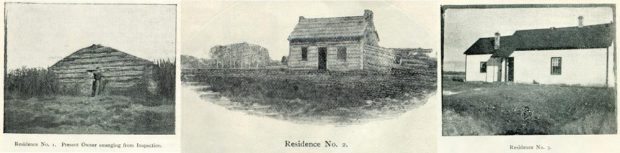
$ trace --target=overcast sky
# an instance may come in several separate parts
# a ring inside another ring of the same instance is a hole
[[[32,67],[48,67],[71,53],[94,44],[99,44],[117,49],[136,56],[150,60],[163,59],[174,59],[175,51],[175,44],[176,6],[172,5],[86,5],[64,4],[24,4],[8,3],[7,7],[8,43],[8,69],[15,69],[23,66]]]
[[[495,32],[499,32],[503,35],[512,35],[516,30],[574,26],[578,26],[578,16],[584,16],[584,25],[588,25],[610,23],[613,19],[613,13],[611,8],[607,7],[592,7],[588,8],[522,8],[502,9],[498,8],[494,9],[447,9],[444,15],[445,19],[444,40],[444,60],[443,65],[444,71],[464,71],[465,56],[463,53],[478,39],[482,37],[493,37]]]
[[[307,18],[352,16],[362,16],[365,8],[374,12],[374,22],[380,38],[379,44],[384,47],[431,48],[436,52],[439,48],[440,28],[439,7],[437,3],[423,2],[294,2],[212,2],[207,5],[182,1],[181,9],[183,13],[181,17],[181,27],[182,54],[191,55],[207,59],[209,49],[216,45],[225,45],[234,43],[245,42],[261,45],[269,50],[271,59],[279,59],[283,56],[287,56],[289,48],[287,37],[294,29],[300,15]]]

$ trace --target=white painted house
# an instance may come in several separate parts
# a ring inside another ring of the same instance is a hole
[[[615,23],[611,23],[583,26],[583,17],[579,17],[579,25],[572,27],[520,30],[516,31],[512,36],[502,36],[497,32],[494,37],[480,38],[465,52],[466,58],[466,81],[505,82],[544,84],[559,84],[593,86],[603,86],[614,87],[615,81],[614,65],[615,49]]]

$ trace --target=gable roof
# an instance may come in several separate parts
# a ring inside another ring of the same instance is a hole
[[[567,49],[607,48],[611,45],[615,37],[614,24],[612,23],[608,23],[606,24],[602,24],[579,27],[577,26],[572,27],[556,28],[521,30],[516,31],[512,36],[502,36],[500,39],[500,49],[496,51],[493,47],[494,41],[494,37],[480,38],[463,53],[468,55],[477,54],[492,54],[496,57],[507,57],[515,51],[524,50],[544,50]]]
[[[472,55],[475,54],[491,54],[495,52],[494,50],[494,46],[495,38],[493,37],[486,37],[484,38],[479,38],[473,45],[468,48],[464,54]],[[500,39],[500,46],[504,46],[499,48],[502,49],[509,47],[507,46],[513,46],[513,45],[509,43],[514,43],[512,40],[512,36],[501,36]]]
[[[372,32],[376,34],[372,20],[372,12],[369,10],[365,10],[364,16],[351,16],[341,17],[319,18],[304,18],[302,15],[299,19],[299,22],[291,33],[288,38],[289,41],[308,40],[340,39],[357,39],[362,37],[368,32]]]
[[[610,23],[606,24],[602,24],[579,27],[577,26],[571,27],[525,30],[515,31],[514,35],[520,39],[519,44],[515,46],[517,50],[537,50],[560,49],[572,49],[595,48],[606,48],[610,46],[613,40],[614,36],[613,24]]]

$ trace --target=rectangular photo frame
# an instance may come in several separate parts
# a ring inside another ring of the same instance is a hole
[[[79,3],[7,2],[3,4],[4,14],[4,95],[1,151],[41,151],[154,152],[180,152],[179,120],[176,94],[177,72],[177,3],[160,1],[149,3],[112,3],[90,2]]]

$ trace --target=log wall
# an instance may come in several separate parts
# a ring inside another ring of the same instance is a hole
[[[93,76],[93,72],[88,72],[94,70],[98,67],[103,77],[102,85],[104,86],[103,93],[117,92],[121,92],[125,90],[129,90],[141,83],[145,83],[147,89],[151,92],[156,91],[156,84],[153,78],[155,64],[147,60],[139,58],[129,54],[111,48],[98,45],[94,45],[89,47],[81,49],[66,57],[50,67],[49,69],[57,75],[59,80],[64,87],[71,88],[77,87],[82,95],[91,95],[92,85],[94,80]]]
[[[326,65],[328,70],[337,71],[341,71],[358,70],[362,69],[362,53],[361,49],[360,42],[356,41],[325,41],[321,42],[294,42],[290,43],[289,53],[288,60],[288,68],[293,69],[314,70],[318,69],[318,51],[320,47],[327,47],[327,61]],[[338,47],[346,47],[346,60],[341,60],[337,58]],[[302,47],[308,47],[307,61],[302,61]]]
[[[389,71],[397,65],[395,62],[396,58],[395,54],[393,49],[386,48],[375,46],[368,45],[364,45],[364,69],[367,70],[385,71]]]

